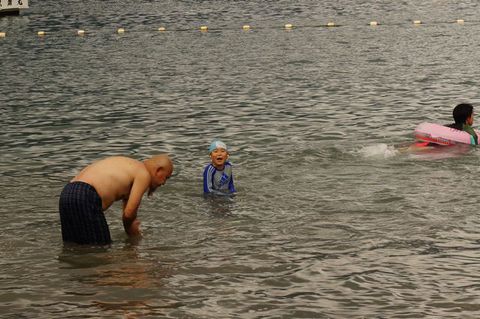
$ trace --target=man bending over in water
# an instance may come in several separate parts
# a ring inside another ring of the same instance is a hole
[[[171,159],[166,155],[156,155],[142,162],[126,157],[119,156],[109,157],[93,163],[85,168],[65,186],[60,196],[59,207],[63,241],[81,244],[106,245],[111,243],[110,231],[103,212],[116,201],[123,200],[123,213],[122,218],[125,231],[130,237],[140,235],[139,222],[137,218],[137,212],[145,191],[150,195],[172,175],[173,167]]]

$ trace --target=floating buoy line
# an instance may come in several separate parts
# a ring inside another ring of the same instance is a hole
[[[152,29],[144,30],[133,30],[130,32],[157,32],[161,33],[166,32],[175,32],[198,31],[205,33],[211,31],[237,30],[237,28],[211,28],[206,25],[202,25],[195,29],[176,29],[174,28],[170,29],[165,26],[159,26],[156,30]],[[332,28],[341,27],[347,25],[341,25],[331,21],[325,24],[315,25],[296,25],[289,23],[284,24],[283,29],[287,31],[291,31],[295,29],[308,28]],[[463,25],[467,23],[462,19],[457,19],[457,20],[445,22],[434,22],[426,23],[421,20],[414,20],[410,23],[415,26],[438,24],[456,24]],[[241,26],[240,30],[246,31],[268,29],[279,29],[279,27],[257,27],[246,24],[246,25]],[[57,32],[51,31],[40,30],[36,33],[38,37],[46,37],[49,35],[53,35],[62,32],[56,31]],[[375,21],[370,21],[366,26],[375,27],[394,25],[400,25],[400,23],[392,24],[386,24]],[[90,34],[98,33],[95,31],[91,31],[80,29],[73,33],[79,36],[85,36]],[[121,35],[126,34],[128,30],[122,27],[120,27],[115,30],[115,34]],[[5,31],[0,30],[0,38],[6,38],[9,33]],[[469,21],[471,24],[479,21]]]

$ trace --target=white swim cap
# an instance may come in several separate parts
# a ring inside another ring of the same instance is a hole
[[[227,148],[226,144],[219,140],[214,140],[210,145],[209,149],[209,153],[213,152],[214,150],[218,148],[222,148],[226,150],[227,150]]]

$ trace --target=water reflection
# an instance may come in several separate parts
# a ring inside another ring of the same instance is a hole
[[[218,195],[204,194],[205,204],[204,208],[207,214],[211,215],[215,217],[224,217],[231,216],[233,211],[235,207],[235,195],[226,195],[222,196]]]
[[[414,159],[419,160],[440,160],[452,158],[456,158],[464,156],[474,151],[476,149],[470,145],[464,144],[456,144],[458,145],[444,146],[420,146],[420,147],[413,145],[410,146],[404,151],[408,154]]]
[[[151,307],[158,304],[158,300],[152,297],[152,291],[158,291],[162,289],[164,279],[172,275],[172,266],[162,264],[162,262],[141,254],[138,248],[138,243],[127,239],[122,247],[91,247],[69,246],[64,248],[58,257],[60,264],[60,269],[69,270],[69,281],[80,283],[80,288],[69,293],[79,296],[91,296],[93,305],[100,309],[102,313],[110,313],[125,316],[129,318],[141,318],[142,316],[155,314]],[[79,285],[73,283],[74,287]]]
[[[64,248],[58,259],[61,264],[59,269],[68,269],[72,270],[72,280],[80,282],[84,284],[96,286],[118,286],[136,288],[151,288],[161,286],[161,279],[171,275],[171,266],[162,266],[161,263],[153,261],[145,257],[140,256],[136,242],[133,246],[129,239],[122,249],[98,247],[72,247]]]

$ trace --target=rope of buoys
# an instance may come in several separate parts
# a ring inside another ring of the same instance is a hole
[[[331,21],[330,21],[322,25],[295,25],[291,23],[287,23],[283,25],[283,30],[290,31],[294,29],[305,28],[323,28],[321,27],[330,28],[344,26]],[[462,25],[466,24],[465,19],[457,19],[453,21],[443,22],[440,21],[427,23],[421,20],[412,20],[411,23],[415,26],[430,24],[451,23]],[[211,29],[206,25],[202,25],[196,29],[202,32],[229,30],[236,30],[236,28]],[[43,37],[55,33],[50,31],[40,30],[36,32],[38,37]],[[367,24],[372,27],[388,25],[374,20]],[[116,34],[122,35],[126,33],[126,28],[120,27],[116,29]],[[240,29],[244,31],[249,31],[253,29],[251,25],[245,24]],[[172,29],[168,29],[169,32],[191,31],[193,29]],[[79,36],[83,36],[87,34],[86,30],[80,29],[75,32]],[[167,28],[164,26],[160,26],[154,31],[161,32],[166,32]],[[255,27],[256,30],[267,29],[276,29],[276,27]],[[4,31],[0,31],[0,38],[6,38],[8,33]],[[148,32],[152,30],[137,30],[131,32]],[[471,23],[480,22],[480,21],[468,21]],[[398,24],[389,24],[392,25],[400,25]]]

